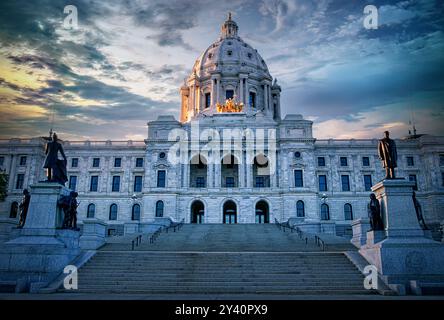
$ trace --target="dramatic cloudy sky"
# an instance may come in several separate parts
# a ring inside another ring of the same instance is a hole
[[[412,113],[420,133],[444,134],[444,2],[440,0],[375,1],[325,0],[236,0],[232,1],[178,0],[122,0],[100,1],[16,0],[0,2],[0,138],[47,135],[54,114],[54,128],[63,139],[140,140],[146,137],[146,122],[162,114],[179,114],[179,87],[189,72],[195,60],[219,35],[220,26],[226,17],[226,12],[231,11],[240,28],[240,35],[261,53],[283,89],[282,98],[283,113],[299,113],[315,122],[315,136],[319,138],[359,138],[378,137],[388,128],[396,138],[408,133],[408,123]],[[363,26],[363,9],[369,3],[379,8],[379,29],[367,31]],[[71,4],[78,8],[79,27],[76,31],[63,28],[64,7]]]

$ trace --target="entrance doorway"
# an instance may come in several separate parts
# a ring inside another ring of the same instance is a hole
[[[202,201],[197,200],[192,203],[191,210],[191,223],[200,224],[204,222],[204,205]]]
[[[229,200],[230,201],[225,202],[223,206],[223,223],[226,224],[236,224],[237,222],[237,209],[236,205],[233,201]]]
[[[256,204],[255,213],[256,211],[255,218],[255,222],[258,223],[269,223],[269,207],[267,202],[262,200]]]

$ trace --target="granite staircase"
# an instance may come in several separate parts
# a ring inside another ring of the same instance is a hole
[[[363,287],[363,276],[341,251],[324,252],[311,241],[307,242],[295,233],[284,233],[273,224],[253,225],[244,224],[230,225],[203,224],[205,225],[184,225],[180,231],[163,234],[152,245],[146,239],[134,250],[122,250],[121,246],[114,244],[107,245],[79,270],[78,292],[104,294],[111,293],[144,294],[250,294],[281,295],[311,295],[373,294]]]

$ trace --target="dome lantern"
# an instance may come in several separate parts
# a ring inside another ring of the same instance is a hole
[[[224,23],[221,30],[222,30],[221,34],[222,38],[226,38],[237,37],[238,31],[238,26],[236,22],[232,20],[232,15],[229,11],[228,18]]]

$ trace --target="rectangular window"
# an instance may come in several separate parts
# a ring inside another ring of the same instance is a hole
[[[226,90],[226,99],[232,99],[234,96],[234,90]]]
[[[24,166],[26,165],[27,157],[25,156],[21,156],[20,159],[20,166]]]
[[[444,155],[442,154],[440,154],[439,157],[439,164],[440,166],[444,166]]]
[[[1,168],[4,164],[4,157],[2,157],[4,156],[0,157],[0,166]]]
[[[325,166],[325,157],[318,157],[318,166],[323,167]]]
[[[362,165],[366,167],[370,166],[370,162],[369,157],[363,157],[362,160]]]
[[[327,176],[325,175],[319,175],[319,191],[327,191]]]
[[[77,178],[77,176],[70,176],[69,179],[69,189],[73,190],[74,191],[76,190]]]
[[[100,166],[100,158],[93,158],[93,167],[96,168]]]
[[[211,93],[205,93],[205,108],[209,108],[211,105]]]
[[[23,189],[24,179],[24,174],[19,174],[17,175],[16,184],[16,189]]]
[[[196,177],[196,187],[199,188],[204,188],[205,186],[205,178],[203,177]]]
[[[413,190],[417,191],[418,190],[417,181],[417,176],[413,174],[410,174],[409,177],[409,181],[413,182],[416,184],[413,186]]]
[[[343,166],[348,166],[347,157],[340,157],[340,165]]]
[[[302,170],[296,170],[294,171],[295,187],[303,187],[303,174]]]
[[[350,191],[350,187],[349,176],[347,175],[341,175],[341,181],[342,187],[342,191]]]
[[[134,185],[134,192],[142,192],[142,176],[135,176]]]
[[[260,177],[256,177],[255,186],[260,188],[263,187],[261,188],[265,187],[265,178],[261,176]]]
[[[120,176],[113,176],[112,183],[112,192],[119,192],[120,190]]]
[[[254,92],[250,92],[249,95],[249,101],[250,107],[254,109],[255,107],[256,109],[256,93]]]
[[[225,183],[225,187],[230,188],[236,187],[235,186],[234,181],[234,177],[226,177]]]
[[[364,185],[365,191],[371,191],[372,183],[372,176],[370,175],[364,175]]]
[[[114,161],[114,167],[121,167],[121,158],[115,158]]]
[[[90,192],[97,192],[98,190],[98,176],[91,176],[90,185]]]
[[[441,176],[442,179],[442,185],[444,188],[444,172],[441,173],[442,177]]]
[[[407,166],[414,166],[414,158],[411,156],[409,156],[405,159],[407,159]]]
[[[71,167],[74,168],[78,167],[78,158],[72,158],[71,163]]]
[[[136,158],[136,167],[141,168],[139,167],[143,167],[144,159],[142,158]]]
[[[157,187],[165,187],[166,185],[166,171],[164,170],[159,170],[157,173]]]

